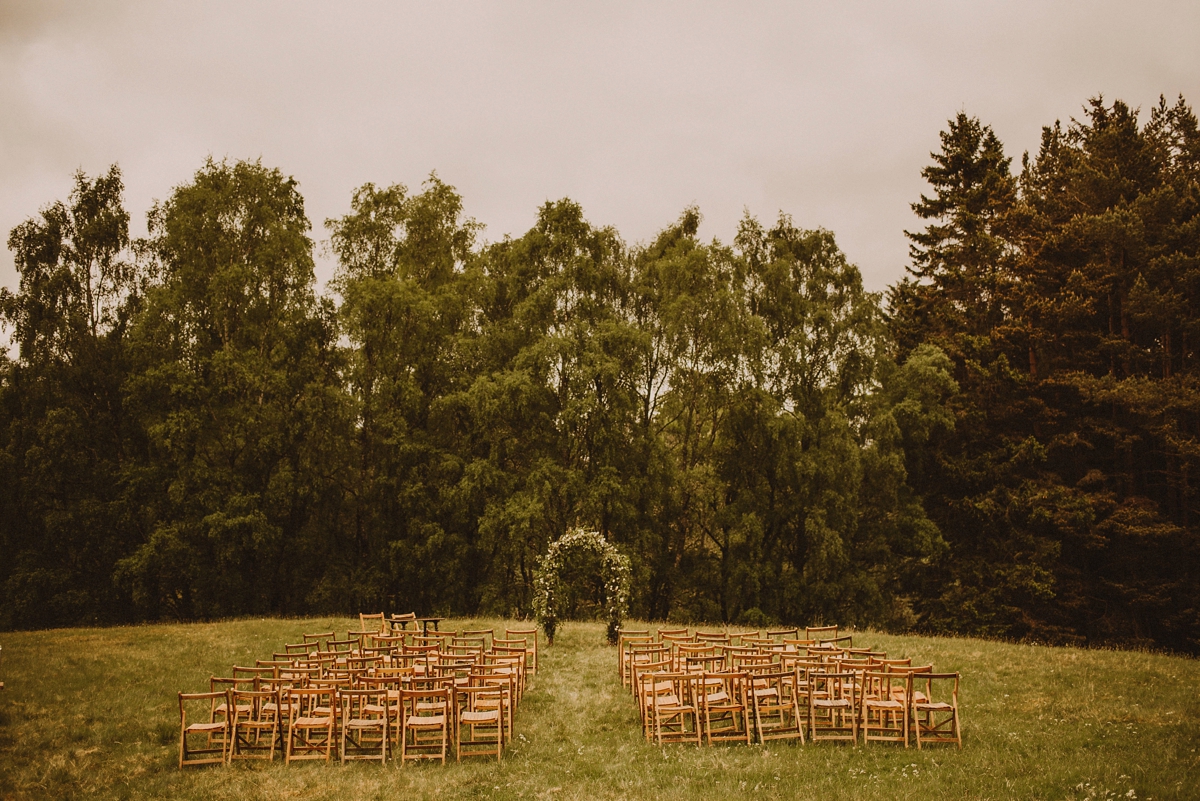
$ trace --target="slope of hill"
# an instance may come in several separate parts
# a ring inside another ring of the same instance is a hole
[[[848,799],[867,798],[1194,798],[1200,795],[1200,664],[1196,660],[1139,652],[1090,651],[956,639],[922,638],[859,633],[855,641],[962,673],[963,749],[922,750],[882,746],[658,747],[642,742],[634,703],[617,679],[615,649],[605,645],[602,624],[565,623],[518,712],[517,735],[500,764],[478,761],[456,765],[385,766],[259,765],[177,771],[177,690],[204,691],[209,675],[264,657],[304,632],[355,629],[358,621],[329,619],[243,620],[205,624],[58,630],[3,634],[0,676],[7,688],[0,695],[0,797],[326,798],[737,798],[742,797]],[[505,626],[506,621],[447,621],[449,627]]]

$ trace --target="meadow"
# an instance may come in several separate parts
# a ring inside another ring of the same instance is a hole
[[[1154,653],[1094,650],[857,632],[855,642],[963,674],[961,695],[964,747],[921,750],[882,745],[655,746],[642,741],[634,699],[619,684],[615,648],[605,644],[603,624],[564,623],[553,647],[543,647],[542,665],[518,711],[515,737],[501,761],[410,765],[264,764],[177,770],[178,690],[206,691],[208,677],[268,655],[308,631],[357,629],[357,619],[239,620],[214,623],[12,632],[0,636],[0,798],[125,798],[242,799],[269,798],[722,799],[726,798],[915,799],[1187,799],[1200,797],[1200,661]],[[444,628],[504,627],[510,620],[451,620]]]

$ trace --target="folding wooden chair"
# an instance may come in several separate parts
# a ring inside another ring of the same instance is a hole
[[[335,739],[336,700],[337,690],[334,686],[293,688],[286,692],[286,709],[288,716],[288,730],[286,739],[285,764],[300,760],[322,759],[328,763],[332,755]]]
[[[700,675],[699,697],[704,735],[709,746],[716,741],[742,741],[749,745],[752,737],[747,677],[744,673],[716,672],[705,672]]]
[[[528,643],[526,647],[528,652],[527,661],[533,674],[537,674],[539,662],[538,629],[535,627],[527,629],[505,629],[505,635],[507,639],[525,638]]]
[[[958,700],[960,675],[956,673],[912,673],[913,701],[911,705],[916,744],[919,750],[923,744],[953,743],[962,748]],[[916,686],[923,688],[918,693]]]
[[[443,687],[430,689],[400,689],[401,707],[401,764],[408,760],[439,759],[444,765],[451,732],[453,709],[452,689]]]
[[[469,684],[473,686],[491,687],[499,691],[495,698],[481,697],[477,702],[483,704],[495,704],[500,708],[505,724],[505,735],[510,741],[513,735],[516,678],[512,670],[505,666],[480,664],[475,667],[470,675]]]
[[[458,714],[455,727],[456,739],[456,762],[465,756],[495,756],[500,761],[504,738],[504,704],[503,691],[500,687],[483,685],[455,687],[455,708]]]
[[[390,706],[387,689],[372,688],[343,690],[338,693],[341,707],[339,754],[342,763],[352,760],[377,760],[382,763],[386,761],[389,739]]]
[[[647,673],[642,674],[643,696],[647,702],[647,711],[649,718],[649,728],[656,743],[673,742],[700,744],[702,726],[696,704],[698,678],[696,674],[676,673]]]
[[[228,717],[223,713],[218,717],[215,709],[220,705],[229,705],[228,696],[225,690],[200,693],[178,693],[181,724],[180,733],[179,767],[224,763],[228,740],[229,724]],[[201,708],[204,712],[193,712],[193,722],[188,724],[188,707]]]
[[[625,644],[626,648],[623,681],[623,685],[631,687],[637,694],[636,685],[633,680],[634,667],[642,663],[659,662],[665,659],[670,659],[671,651],[669,646],[657,643],[639,642],[630,642]]]
[[[643,735],[646,739],[652,739],[651,719],[649,708],[651,701],[650,697],[646,694],[646,690],[653,687],[653,682],[648,683],[646,677],[671,672],[672,660],[668,658],[657,662],[641,662],[633,664],[632,673],[632,681],[642,725]]]
[[[865,745],[871,741],[901,743],[908,748],[910,712],[904,699],[912,696],[912,672],[889,672],[885,671],[869,671],[863,674],[860,690],[860,724]]]
[[[359,612],[361,630],[377,633],[389,634],[392,629],[383,612],[371,614]]]
[[[852,673],[830,673],[812,672],[808,674],[809,692],[809,728],[813,742],[825,740],[847,740],[853,744],[857,743],[858,706],[856,696],[856,675]]]
[[[280,741],[281,727],[279,697],[276,690],[260,690],[254,691],[229,690],[229,703],[235,708],[249,707],[248,713],[235,716],[231,723],[227,761],[231,762],[240,759],[273,761],[275,750]]]
[[[796,671],[777,670],[778,666],[773,670],[749,673],[752,684],[751,698],[754,712],[755,729],[760,743],[781,739],[799,739],[802,744],[808,724],[808,709],[801,709],[801,700],[807,701],[807,694],[803,692]]]

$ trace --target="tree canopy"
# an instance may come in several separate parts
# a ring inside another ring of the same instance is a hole
[[[1161,102],[1147,114],[1096,98],[1081,119],[1051,126],[1017,174],[992,128],[963,112],[951,120],[923,173],[931,190],[916,201],[909,274],[882,297],[868,291],[830,232],[745,216],[730,243],[699,238],[700,211],[690,207],[649,242],[631,245],[568,199],[545,203],[528,233],[485,243],[456,190],[432,173],[421,187],[363,185],[325,229],[338,268],[327,295],[316,291],[312,231],[296,181],[260,162],[209,162],[148,212],[148,237],[131,242],[118,168],[93,179],[78,173],[72,194],[10,232],[21,286],[0,295],[0,318],[18,349],[0,362],[0,550],[0,627],[24,627],[251,614],[373,610],[530,615],[540,557],[570,529],[591,529],[630,558],[632,616],[756,625],[821,621],[1068,641],[1139,643],[1195,651],[1200,643],[1197,515],[1197,292],[1200,288],[1200,132],[1187,104]]]

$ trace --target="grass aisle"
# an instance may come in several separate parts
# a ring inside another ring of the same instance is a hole
[[[205,690],[208,676],[267,656],[304,632],[355,629],[357,620],[250,620],[205,624],[4,633],[0,678],[8,688],[0,693],[0,798],[173,798],[196,799],[312,798],[683,799],[701,798],[940,799],[979,798],[1200,799],[1200,664],[1195,660],[1132,652],[1089,651],[959,640],[863,634],[855,640],[963,674],[964,750],[907,750],[884,746],[656,747],[642,742],[634,702],[619,684],[613,648],[604,644],[602,624],[565,624],[554,647],[543,650],[542,666],[516,715],[517,739],[506,749],[503,762],[397,765],[250,765],[177,771],[177,690]],[[453,628],[505,627],[503,620],[446,621]]]

